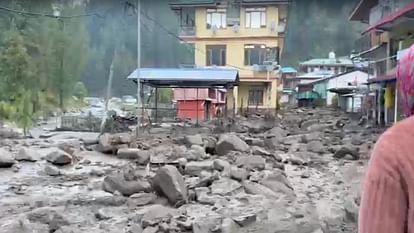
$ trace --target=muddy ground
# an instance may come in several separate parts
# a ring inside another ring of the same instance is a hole
[[[128,232],[132,233],[167,232],[190,232],[201,233],[216,232],[231,233],[242,232],[307,233],[356,232],[357,216],[362,179],[370,152],[381,131],[356,117],[328,109],[296,109],[283,112],[276,117],[256,115],[224,121],[209,122],[198,126],[169,126],[151,129],[146,137],[136,140],[129,133],[101,136],[98,141],[95,133],[51,132],[36,139],[2,139],[0,153],[0,194],[0,232],[58,232],[62,233],[79,232]]]

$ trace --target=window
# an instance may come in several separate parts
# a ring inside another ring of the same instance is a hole
[[[246,8],[246,12],[245,16],[246,20],[246,28],[265,28],[266,26],[266,8]]]
[[[244,62],[246,66],[259,65],[263,65],[265,61],[272,62],[278,62],[279,60],[279,51],[278,47],[266,47],[266,45],[245,45],[245,62]]]
[[[226,28],[226,23],[227,25],[226,18],[226,9],[207,9],[207,21],[206,19],[207,25],[207,29],[211,29],[214,25],[215,26],[219,29],[222,28]]]
[[[207,46],[206,47],[207,55],[206,60],[207,58],[206,65],[209,66],[225,66],[226,64],[226,46],[224,45],[209,45]]]
[[[262,106],[263,104],[263,100],[264,98],[263,93],[263,89],[259,88],[254,88],[256,89],[251,89],[249,90],[248,105],[251,106]]]

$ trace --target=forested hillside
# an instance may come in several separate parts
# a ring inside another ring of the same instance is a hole
[[[45,112],[49,108],[60,108],[69,101],[73,95],[82,96],[87,94],[79,80],[84,83],[91,96],[103,96],[106,89],[110,65],[114,63],[114,74],[113,95],[121,96],[135,93],[135,86],[124,78],[137,67],[137,13],[135,0],[68,0],[64,1],[54,0],[33,1],[29,0],[1,0],[0,6],[0,115],[17,119],[27,125],[33,120],[33,113]],[[354,42],[359,36],[361,26],[346,19],[357,0],[293,0],[290,11],[285,48],[282,60],[283,64],[296,66],[298,62],[313,57],[326,57],[329,51],[335,50],[338,55],[349,55]],[[142,0],[142,67],[176,67],[182,64],[193,64],[194,51],[191,46],[181,44],[176,37],[179,31],[178,20],[169,7],[169,0]],[[57,9],[61,16],[76,16],[62,19],[52,16]],[[16,11],[27,12],[19,15]],[[31,12],[37,14],[25,14]]]

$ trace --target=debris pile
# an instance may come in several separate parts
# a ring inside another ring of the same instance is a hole
[[[358,121],[330,109],[297,109],[284,112],[280,117],[271,119],[258,116],[236,119],[233,125],[212,124],[210,133],[188,134],[184,132],[175,137],[152,137],[136,140],[130,135],[125,133],[100,135],[98,140],[93,141],[77,136],[77,140],[71,141],[67,138],[51,137],[47,139],[16,141],[0,150],[0,167],[22,166],[19,171],[10,173],[9,167],[0,170],[0,226],[3,232],[31,232],[36,228],[40,232],[123,232],[137,233],[160,232],[166,233],[181,232],[207,233],[212,232],[234,233],[239,232],[355,232],[360,190],[360,183],[370,151],[380,132],[374,128],[358,125]]]

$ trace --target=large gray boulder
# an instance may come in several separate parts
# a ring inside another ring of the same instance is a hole
[[[195,134],[197,135],[188,135],[184,137],[184,143],[189,147],[193,146],[191,145],[196,145],[203,146],[204,144],[203,139],[200,134]]]
[[[251,156],[243,156],[237,157],[235,164],[238,166],[242,166],[247,169],[253,169],[262,170],[265,168],[266,160],[262,157],[257,155],[253,155]]]
[[[150,151],[146,150],[142,150],[134,148],[122,148],[117,151],[117,157],[118,157],[122,159],[130,159],[135,160],[140,164],[147,164],[150,160]]]
[[[358,149],[350,146],[343,146],[334,153],[333,157],[339,159],[345,158],[348,156],[353,160],[358,160],[360,157],[358,151]]]
[[[166,165],[158,170],[155,176],[152,181],[153,186],[156,191],[166,196],[171,204],[174,205],[186,202],[187,200],[187,190],[185,182],[183,176],[181,175],[176,167],[170,165]]]
[[[11,153],[8,151],[2,148],[0,148],[0,168],[7,168],[12,167],[15,162],[15,161]]]
[[[307,150],[310,152],[321,154],[324,153],[325,150],[323,144],[319,141],[312,141],[307,144]]]
[[[214,165],[214,161],[212,160],[208,160],[204,161],[192,161],[187,163],[185,167],[185,173],[189,175],[196,176],[200,176],[201,172],[204,171],[213,171]]]
[[[101,135],[98,140],[98,144],[97,149],[99,152],[106,153],[113,153],[115,149],[115,148],[112,143],[112,139],[111,135],[106,133],[106,134]]]
[[[262,195],[268,198],[273,199],[277,199],[278,197],[278,195],[271,189],[263,185],[250,181],[246,180],[242,183],[246,193],[251,194],[258,195]]]
[[[216,151],[218,155],[224,155],[231,151],[249,152],[249,148],[248,144],[234,134],[224,134],[222,135],[221,135],[219,140],[216,146]]]
[[[19,150],[19,151],[15,156],[15,160],[20,161],[34,162],[38,160],[37,159],[41,157],[39,153],[35,150],[25,147],[24,147]]]
[[[276,193],[282,193],[287,195],[288,196],[293,198],[295,194],[292,186],[283,172],[278,170],[275,170],[271,173],[266,175],[259,183],[267,187]]]
[[[60,149],[57,148],[53,150],[53,151],[46,155],[46,160],[52,164],[61,166],[66,165],[72,163],[72,156]]]
[[[247,179],[249,175],[249,172],[244,168],[239,168],[235,166],[232,166],[230,170],[230,177],[238,181],[242,181]]]
[[[130,196],[136,193],[144,192],[148,192],[152,189],[151,188],[150,184],[146,181],[142,180],[139,180],[127,181],[123,176],[119,175],[112,175],[104,178],[103,185],[103,190],[111,193],[115,193],[117,191],[123,195],[126,196]]]
[[[233,195],[241,191],[242,189],[242,185],[238,182],[232,179],[228,178],[221,178],[221,179],[214,181],[211,186],[211,190],[212,194],[223,195]]]

